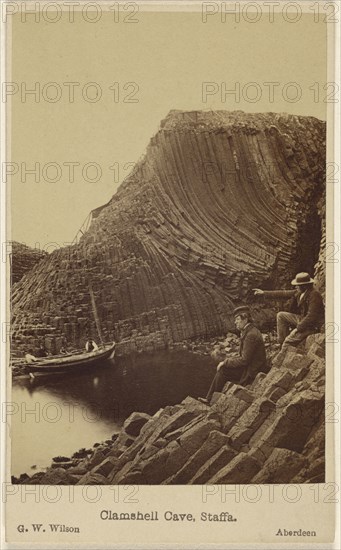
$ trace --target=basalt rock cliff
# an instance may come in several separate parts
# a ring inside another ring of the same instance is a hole
[[[107,204],[95,210],[89,227],[76,245],[57,250],[41,261],[12,288],[12,347],[18,354],[42,341],[54,353],[63,341],[74,347],[82,346],[87,334],[97,338],[89,291],[91,282],[105,341],[117,340],[120,353],[161,348],[187,339],[221,334],[232,327],[231,311],[242,301],[252,301],[251,288],[260,286],[264,288],[285,287],[298,270],[313,272],[316,263],[322,287],[324,278],[323,257],[319,258],[323,221],[323,197],[325,182],[325,123],[315,118],[278,114],[247,114],[239,111],[193,112],[171,111],[149,143],[146,153]],[[254,305],[255,318],[260,324],[266,319],[263,310]]]
[[[33,269],[40,260],[47,256],[47,253],[36,248],[30,247],[22,243],[16,241],[12,241],[11,243],[5,243],[11,247],[11,266],[12,284],[20,281],[24,274]]]

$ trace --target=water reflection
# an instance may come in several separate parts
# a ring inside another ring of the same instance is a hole
[[[33,464],[48,465],[54,455],[69,455],[80,448],[108,438],[117,431],[132,411],[139,411],[154,414],[159,408],[179,402],[188,395],[195,397],[205,394],[214,372],[214,364],[210,358],[185,352],[160,352],[153,354],[144,354],[104,363],[92,370],[65,375],[60,374],[43,377],[19,379],[14,382],[12,399],[19,405],[20,413],[12,416],[12,474],[17,475],[28,470]],[[25,415],[25,410],[32,410],[39,405],[39,421],[35,422],[32,414]]]

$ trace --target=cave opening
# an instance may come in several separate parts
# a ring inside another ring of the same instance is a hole
[[[291,257],[291,260],[287,266],[287,270],[283,273],[283,268],[279,269],[278,260],[274,266],[271,274],[266,280],[261,283],[264,290],[270,290],[284,288],[292,288],[290,284],[291,280],[295,278],[296,274],[300,272],[308,272],[313,278],[315,274],[315,267],[319,259],[323,229],[323,218],[324,212],[319,209],[320,197],[317,192],[314,197],[309,200],[310,206],[306,214],[297,220],[297,227],[295,251]]]
[[[299,272],[307,272],[312,276],[314,276],[314,267],[318,260],[320,250],[322,234],[322,221],[315,205],[311,210],[302,224],[298,223],[298,232],[296,253],[293,259],[293,270],[291,274],[293,276]]]

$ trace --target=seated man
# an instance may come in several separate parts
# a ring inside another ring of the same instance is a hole
[[[277,314],[277,328],[278,340],[281,346],[288,345],[297,346],[301,342],[309,335],[319,331],[324,322],[324,306],[321,294],[313,287],[314,281],[307,272],[297,273],[295,278],[291,283],[295,288],[295,290],[284,290],[266,291],[259,289],[253,289],[255,295],[261,295],[267,298],[287,298],[291,297],[289,311],[282,311]],[[290,332],[290,328],[294,329]]]
[[[100,350],[99,349],[98,346],[94,340],[90,339],[86,342],[85,348],[87,352],[91,352]]]
[[[33,354],[33,350],[29,348],[28,353],[25,354],[25,362],[29,364],[34,362],[38,360],[37,359]]]
[[[252,323],[250,311],[248,306],[240,306],[234,310],[235,324],[236,328],[241,332],[240,343],[239,356],[228,358],[218,364],[216,374],[206,397],[206,399],[200,398],[202,402],[209,403],[214,392],[220,392],[228,380],[244,386],[252,382],[259,371],[266,371],[266,358],[264,342],[261,333]]]

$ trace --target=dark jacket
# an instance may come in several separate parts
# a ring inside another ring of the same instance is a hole
[[[297,327],[297,331],[302,332],[311,330],[320,329],[324,322],[324,306],[321,294],[313,288],[306,290],[303,299],[299,300],[299,293],[295,290],[286,290],[264,291],[264,297],[282,298],[286,299],[291,298],[289,308],[290,312],[300,315],[301,319]]]
[[[266,372],[266,358],[264,342],[261,332],[250,322],[241,333],[240,347],[239,349],[240,357],[227,358],[223,363],[228,367],[241,369],[242,371],[240,383],[244,385],[250,383],[260,371]]]

